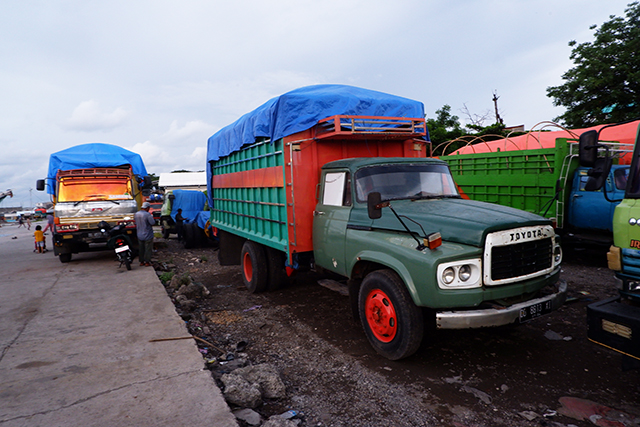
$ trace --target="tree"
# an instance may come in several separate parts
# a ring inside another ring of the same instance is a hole
[[[436,119],[426,119],[427,128],[428,127],[434,155],[444,155],[449,154],[470,143],[494,140],[506,136],[505,128],[504,124],[497,122],[488,126],[483,126],[484,122],[490,118],[490,111],[482,115],[472,114],[465,104],[462,112],[467,115],[469,123],[463,127],[460,123],[458,116],[452,115],[450,106],[445,104],[442,108],[436,111]],[[498,120],[500,116],[496,115]]]
[[[431,141],[434,146],[436,146],[443,142],[458,138],[465,133],[459,122],[459,117],[451,114],[451,108],[449,105],[445,105],[440,109],[436,111],[436,119],[426,119],[426,123],[428,128]]]
[[[625,19],[611,15],[609,20],[599,28],[595,25],[589,28],[595,30],[595,41],[577,44],[575,40],[568,43],[573,48],[570,58],[576,65],[562,76],[565,83],[559,86],[547,87],[547,96],[554,98],[553,105],[566,107],[566,112],[554,120],[572,128],[586,127],[598,124],[620,122],[640,117],[640,4],[637,0],[627,6]]]

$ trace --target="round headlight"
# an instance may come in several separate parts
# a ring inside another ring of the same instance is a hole
[[[462,265],[459,270],[459,276],[460,280],[464,282],[470,279],[472,274],[471,267],[468,265]]]
[[[634,225],[636,225],[637,221],[635,218],[630,218],[629,220],[629,224],[633,226]]]
[[[563,257],[562,250],[560,246],[557,246],[554,251],[554,260],[555,264],[559,264],[561,262]]]
[[[451,284],[455,278],[455,271],[452,267],[448,267],[443,271],[442,276],[442,280],[447,284]]]

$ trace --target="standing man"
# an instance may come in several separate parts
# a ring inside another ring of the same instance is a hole
[[[53,233],[54,226],[54,222],[55,218],[54,219],[53,211],[49,210],[48,209],[46,219],[47,217],[47,224],[43,230],[43,233],[46,233],[47,230],[49,230]]]
[[[182,216],[182,209],[178,208],[177,211],[175,218],[177,235],[178,241],[182,241],[183,239],[183,235],[184,225],[183,227],[184,221],[188,219]]]
[[[140,266],[151,266],[151,260],[153,244],[153,226],[155,223],[153,216],[149,213],[150,205],[148,202],[144,202],[141,207],[141,210],[134,215],[137,231],[137,235],[139,243],[139,254]]]

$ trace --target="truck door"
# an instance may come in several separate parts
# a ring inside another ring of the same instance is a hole
[[[587,168],[579,168],[574,175],[574,183],[570,201],[570,223],[574,228],[583,229],[595,229],[612,231],[612,223],[615,207],[619,202],[611,203],[606,200],[602,189],[597,191],[585,191],[585,186],[588,179]],[[612,169],[608,178],[605,184],[609,199],[614,200],[619,200],[623,198],[629,169],[628,166],[619,166]]]
[[[345,240],[346,228],[351,208],[351,194],[350,175],[348,171],[331,172],[322,175],[320,199],[314,212],[313,233],[314,258],[317,265],[340,274],[346,275],[345,254]]]

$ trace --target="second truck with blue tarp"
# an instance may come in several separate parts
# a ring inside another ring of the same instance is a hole
[[[354,312],[374,350],[393,361],[413,354],[419,347],[427,327],[454,329],[504,325],[528,321],[558,308],[565,300],[566,284],[559,279],[562,254],[550,220],[513,208],[461,199],[446,162],[428,157],[428,136],[422,102],[365,89],[339,85],[319,85],[297,89],[270,100],[209,138],[207,157],[209,220],[219,240],[219,258],[222,264],[240,264],[244,283],[253,292],[279,288],[296,269],[325,270],[344,277]]]

